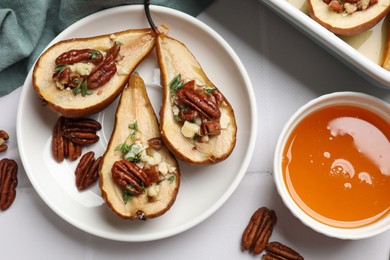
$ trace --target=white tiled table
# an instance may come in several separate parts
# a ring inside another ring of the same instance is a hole
[[[198,17],[224,37],[237,53],[247,70],[252,81],[257,101],[259,121],[257,141],[254,154],[247,173],[237,189],[230,198],[217,212],[200,224],[185,232],[172,237],[152,242],[130,243],[111,241],[93,236],[77,229],[56,215],[40,198],[32,187],[22,167],[18,153],[15,139],[10,140],[6,156],[17,160],[20,166],[17,198],[10,209],[0,213],[0,259],[187,259],[260,259],[240,250],[240,240],[242,232],[252,212],[260,206],[268,206],[276,211],[279,218],[271,239],[290,245],[308,259],[375,259],[388,260],[390,256],[390,231],[371,238],[357,241],[345,241],[327,237],[317,233],[304,225],[291,214],[281,201],[273,184],[272,171],[273,153],[278,135],[289,116],[299,107],[311,99],[324,94],[336,91],[355,91],[370,94],[390,102],[390,91],[372,86],[351,70],[345,66],[256,0],[237,1],[233,0],[219,0]],[[11,136],[15,137],[17,103],[20,93],[20,88],[7,96],[0,98],[0,111],[8,111],[1,116],[0,128],[6,130]]]

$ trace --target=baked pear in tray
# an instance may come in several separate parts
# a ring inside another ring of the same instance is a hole
[[[109,34],[92,37],[71,39],[58,42],[46,50],[36,62],[33,72],[33,87],[46,106],[59,115],[67,117],[85,117],[102,110],[115,100],[125,86],[131,74],[142,60],[150,53],[154,46],[155,40],[152,30],[148,29],[133,29]]]
[[[201,165],[215,163],[219,162],[227,158],[231,154],[236,142],[237,127],[233,109],[229,102],[219,89],[211,82],[194,56],[183,43],[162,33],[157,33],[156,46],[161,74],[163,90],[163,98],[162,107],[160,113],[160,126],[162,138],[170,150],[178,158],[189,163]]]
[[[390,10],[390,1],[386,0],[308,0],[309,13],[312,18],[320,24],[337,35],[348,36],[354,35],[369,30],[385,17]]]
[[[157,217],[169,210],[175,201],[180,186],[180,169],[176,160],[162,142],[157,119],[147,94],[144,82],[138,74],[134,73],[130,78],[128,86],[122,92],[116,112],[114,129],[107,148],[102,160],[99,172],[100,176],[100,188],[107,205],[120,217],[130,219],[145,219]]]

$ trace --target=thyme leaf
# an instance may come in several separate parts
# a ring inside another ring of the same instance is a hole
[[[181,79],[181,74],[179,74],[169,83],[170,87],[170,90],[174,93],[175,93],[180,89],[182,88],[183,84],[182,80]]]
[[[56,66],[54,71],[56,72],[54,73],[62,73],[68,65],[66,64],[59,64],[57,65]]]

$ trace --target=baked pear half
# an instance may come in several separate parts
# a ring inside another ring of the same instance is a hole
[[[380,21],[385,17],[390,10],[390,0],[312,0],[308,0],[309,9],[309,13],[312,18],[320,24],[337,35],[348,36],[354,35],[368,30],[375,26]]]
[[[71,39],[58,42],[46,50],[36,62],[33,72],[33,87],[46,106],[59,115],[76,118],[89,116],[102,110],[115,100],[127,83],[129,76],[154,47],[155,39],[153,32],[149,29],[133,29],[109,34],[86,38]]]
[[[158,60],[161,72],[161,77],[163,89],[163,100],[160,115],[160,129],[163,140],[173,154],[178,158],[186,162],[197,165],[202,165],[216,163],[225,160],[232,152],[235,146],[236,140],[237,127],[233,109],[229,102],[219,89],[211,82],[195,57],[183,43],[163,33],[156,33],[156,45]]]
[[[107,205],[120,217],[128,219],[139,219],[143,220],[156,217],[161,215],[171,208],[176,198],[180,184],[180,169],[176,160],[162,142],[157,119],[147,94],[144,82],[138,74],[134,73],[130,78],[128,86],[122,92],[116,113],[114,129],[107,148],[102,160],[99,172],[100,176],[100,188]]]

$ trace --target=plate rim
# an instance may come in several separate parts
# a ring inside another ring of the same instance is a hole
[[[251,111],[248,145],[245,155],[237,174],[224,193],[201,214],[198,215],[190,221],[186,222],[179,226],[155,233],[147,234],[141,237],[137,235],[122,235],[120,234],[112,235],[102,230],[92,230],[81,225],[67,215],[63,214],[57,205],[47,198],[43,191],[36,188],[38,185],[32,175],[28,161],[22,143],[24,139],[22,135],[22,118],[24,103],[23,101],[28,98],[28,86],[31,82],[33,70],[36,60],[31,68],[23,84],[18,106],[16,122],[17,142],[18,148],[23,166],[27,176],[35,190],[48,207],[55,212],[57,216],[63,219],[80,230],[98,237],[119,241],[128,242],[134,242],[151,241],[170,237],[181,233],[192,228],[201,223],[216,212],[230,197],[234,192],[240,183],[248,168],[254,151],[257,135],[257,108],[255,96],[252,84],[249,76],[244,66],[236,53],[228,43],[213,29],[203,22],[188,14],[174,9],[162,6],[152,5],[150,7],[151,12],[157,12],[162,15],[175,16],[180,19],[184,19],[197,26],[222,45],[230,56],[241,75],[242,79],[245,84]],[[110,8],[96,12],[81,19],[71,25],[55,37],[44,49],[42,53],[66,34],[70,30],[78,26],[82,23],[86,23],[97,16],[103,16],[111,13],[111,15],[119,11],[134,11],[143,10],[143,5],[126,5]]]

